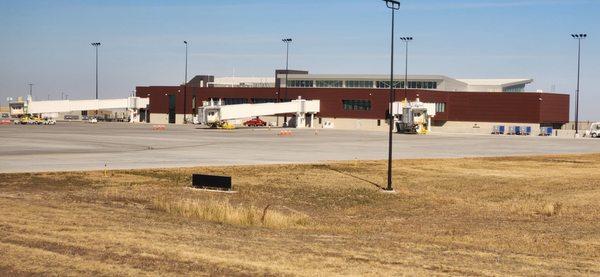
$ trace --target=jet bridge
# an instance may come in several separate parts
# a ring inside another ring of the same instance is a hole
[[[118,99],[111,99],[75,100],[38,101],[33,101],[30,97],[27,102],[26,109],[28,114],[60,113],[64,112],[96,110],[119,109],[125,109],[129,113],[131,122],[139,121],[139,111],[148,107],[149,103],[149,98],[129,97],[128,98]]]
[[[198,123],[205,125],[219,125],[230,120],[258,117],[261,116],[269,116],[283,114],[296,114],[296,128],[314,127],[314,114],[320,112],[320,100],[307,100],[299,98],[290,102],[271,103],[222,105],[221,101],[216,102],[212,101],[204,102],[204,105],[198,109]],[[310,116],[310,118],[307,127],[307,116]]]

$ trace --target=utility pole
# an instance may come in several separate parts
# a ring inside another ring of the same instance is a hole
[[[92,46],[95,47],[95,99],[97,99],[99,98],[98,93],[98,49],[101,44],[100,42],[94,42],[96,43],[91,43]]]
[[[289,47],[292,42],[292,38],[286,38],[281,40],[286,44],[286,65],[285,90],[285,96],[284,101],[286,101],[289,99],[288,96],[288,84],[289,64]],[[288,125],[287,124],[287,115],[284,115],[284,126]]]
[[[580,95],[579,97],[580,91],[580,82],[581,60],[581,41],[587,37],[587,34],[571,34],[573,38],[578,40],[578,67],[577,78],[576,99],[576,104],[575,125],[575,136],[578,137],[579,135],[579,125],[578,127],[579,119],[579,105]]]
[[[392,14],[391,33],[391,47],[390,51],[391,56],[390,79],[389,108],[389,112],[388,116],[389,120],[388,147],[388,162],[387,191],[393,191],[392,178],[392,156],[393,136],[394,120],[393,107],[393,103],[395,99],[394,82],[394,35],[395,15],[395,11],[400,9],[400,2],[395,0],[382,0],[386,2],[386,6],[390,9]]]
[[[32,89],[34,84],[32,83],[30,83],[28,84],[29,88],[29,94],[32,99],[33,99]]]
[[[407,97],[408,83],[408,48],[409,42],[413,40],[413,37],[401,37],[400,39],[405,42],[405,78],[404,87],[405,97],[405,101],[408,101]]]
[[[185,125],[187,122],[187,91],[188,67],[188,43],[187,41],[183,41],[185,45],[185,68],[184,87],[184,111],[183,121]]]

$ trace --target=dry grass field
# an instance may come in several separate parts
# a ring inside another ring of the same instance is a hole
[[[304,165],[218,167],[185,169],[117,171],[101,172],[80,172],[0,175],[0,276],[33,275],[318,275],[600,275],[600,155],[424,160],[397,160],[394,169],[397,194],[382,193],[379,187],[385,183],[385,162],[375,161]],[[190,173],[201,173],[232,175],[237,193],[229,194],[189,189]]]

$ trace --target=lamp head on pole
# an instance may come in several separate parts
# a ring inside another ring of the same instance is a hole
[[[101,45],[101,43],[99,42],[94,42],[96,43],[91,43],[92,46],[97,47]]]
[[[189,43],[187,41],[183,41],[183,43],[187,45]]]
[[[576,39],[583,39],[587,38],[587,34],[571,34],[572,37]]]
[[[401,37],[400,39],[403,41],[408,42],[413,40],[413,37]]]
[[[386,2],[386,6],[391,9],[395,10],[399,10],[401,5],[400,1],[394,0],[382,0]]]
[[[281,40],[285,43],[291,43],[292,41],[292,39],[290,38],[286,38]]]

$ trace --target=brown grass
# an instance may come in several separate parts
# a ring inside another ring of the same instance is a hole
[[[157,209],[174,215],[220,223],[242,226],[259,226],[273,228],[289,228],[305,226],[310,222],[307,216],[299,213],[285,214],[275,211],[269,210],[269,205],[262,209],[252,206],[234,206],[226,201],[185,199],[181,200],[175,200],[163,198],[158,198],[153,201],[153,207]]]
[[[369,161],[324,164],[220,167],[154,170],[111,171],[106,178],[102,172],[83,172],[0,175],[0,275],[295,275],[600,275],[600,154],[538,157],[416,160],[395,161],[394,173],[395,194],[380,193],[386,178],[385,162]],[[189,189],[190,175],[197,172],[232,176],[237,194],[225,194]]]

